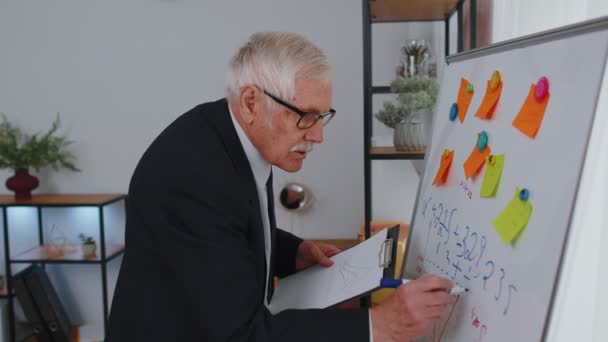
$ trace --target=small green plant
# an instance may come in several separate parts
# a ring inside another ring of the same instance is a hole
[[[21,129],[11,124],[3,113],[0,125],[0,169],[10,169],[15,170],[32,168],[39,172],[42,167],[50,166],[56,171],[62,168],[74,171],[80,171],[74,164],[75,157],[67,148],[72,142],[64,136],[59,136],[55,135],[60,125],[59,113],[57,116],[50,129],[44,134],[38,133],[31,135],[23,133]]]
[[[81,233],[78,235],[83,245],[92,245],[96,243],[93,237],[91,236],[87,236]]]
[[[376,113],[375,117],[389,127],[393,128],[409,116],[413,112],[423,109],[432,109],[437,100],[439,86],[436,78],[422,77],[403,77],[399,76],[391,83],[390,87],[392,93],[398,93],[396,104],[388,101],[384,102],[383,109]]]

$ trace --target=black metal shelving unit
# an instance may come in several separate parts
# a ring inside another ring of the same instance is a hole
[[[0,207],[2,208],[4,241],[6,293],[13,293],[12,283],[11,279],[13,274],[11,264],[39,264],[43,266],[47,264],[84,264],[99,265],[101,269],[101,278],[104,324],[104,334],[107,335],[107,326],[109,314],[109,305],[107,275],[107,264],[124,253],[124,244],[106,244],[106,229],[103,208],[116,202],[123,201],[126,211],[126,195],[121,194],[101,195],[34,195],[31,201],[15,201],[13,196],[0,196]],[[42,208],[71,208],[74,207],[91,207],[99,209],[99,240],[98,249],[94,257],[84,257],[78,246],[70,246],[63,250],[60,255],[50,252],[52,247],[44,244],[43,221]],[[33,207],[37,209],[38,234],[38,245],[28,250],[12,255],[10,251],[10,241],[8,213],[10,207]],[[10,341],[16,341],[16,327],[14,305],[15,295],[4,295],[8,300],[8,312]]]
[[[463,51],[463,14],[464,0],[363,0],[363,52],[364,112],[364,181],[365,203],[365,237],[369,238],[371,234],[370,224],[372,220],[372,203],[371,199],[372,189],[371,164],[373,160],[419,160],[424,159],[425,151],[404,152],[398,151],[393,148],[372,148],[371,144],[373,115],[372,98],[374,94],[391,94],[390,86],[373,86],[372,81],[372,26],[376,23],[399,22],[418,22],[441,21],[445,23],[445,52],[447,57],[450,50],[450,20],[456,13],[457,17],[457,52]],[[470,47],[475,49],[477,32],[476,21],[477,0],[469,0],[470,10]]]

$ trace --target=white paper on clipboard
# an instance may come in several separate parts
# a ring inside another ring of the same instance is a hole
[[[284,310],[293,309],[323,309],[378,288],[384,271],[384,267],[388,229],[384,229],[365,241],[353,247],[330,258],[335,264],[327,268],[316,265],[280,280],[272,298],[269,309],[272,314],[276,314]]]

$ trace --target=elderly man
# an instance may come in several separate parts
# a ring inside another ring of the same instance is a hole
[[[274,316],[266,309],[273,292],[272,276],[283,277],[314,264],[330,267],[332,263],[328,257],[338,252],[335,247],[302,240],[276,227],[272,197],[272,165],[292,173],[300,170],[304,160],[315,144],[323,143],[323,128],[333,117],[330,67],[322,51],[299,35],[287,33],[259,33],[253,35],[231,60],[226,99],[200,105],[181,116],[160,134],[141,158],[130,183],[126,235],[126,249],[113,301],[108,334],[109,342],[144,341],[370,341],[405,341],[421,334],[438,319],[452,299],[445,291],[453,285],[450,281],[435,277],[425,277],[402,286],[382,304],[372,309],[336,310],[288,310]]]

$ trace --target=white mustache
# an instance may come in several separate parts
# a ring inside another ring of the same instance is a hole
[[[303,142],[305,143],[301,143],[294,146],[290,149],[290,152],[302,152],[307,153],[312,151],[313,149],[313,143],[309,142]]]

